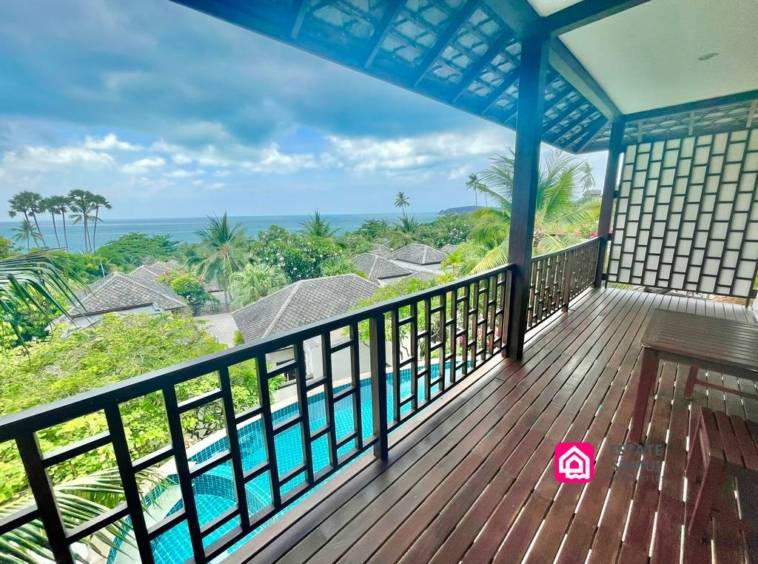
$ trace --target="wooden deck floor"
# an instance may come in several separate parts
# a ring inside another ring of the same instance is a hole
[[[297,509],[234,556],[262,562],[461,562],[646,562],[649,558],[666,563],[679,561],[684,501],[684,472],[691,403],[682,398],[687,367],[663,364],[646,436],[647,445],[662,445],[638,474],[628,452],[617,467],[619,449],[627,433],[639,367],[640,337],[647,315],[656,307],[756,322],[753,313],[745,307],[671,296],[610,289],[590,292],[563,315],[530,339],[523,362],[496,361],[479,377],[394,443],[386,467],[368,459]],[[557,441],[581,441],[594,443],[597,455],[596,476],[589,485],[561,485],[553,479],[552,456]],[[758,422],[758,402],[697,387],[694,402]],[[755,385],[710,373],[707,377],[735,390]]]

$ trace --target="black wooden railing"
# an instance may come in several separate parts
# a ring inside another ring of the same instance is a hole
[[[596,272],[600,242],[600,238],[594,238],[584,242],[555,252],[534,257],[532,262],[527,323],[527,328],[532,329],[560,310],[567,309],[571,300],[579,294],[593,285]]]
[[[205,562],[217,556],[358,455],[372,447],[379,458],[387,458],[389,432],[437,398],[494,355],[505,352],[513,267],[505,267],[305,327],[293,332],[191,361],[0,419],[0,442],[15,441],[35,503],[0,520],[0,536],[39,518],[45,529],[51,554],[59,562],[72,562],[72,545],[111,524],[127,522],[135,551],[144,562],[154,562],[150,543],[179,524],[187,526],[194,561]],[[64,525],[49,474],[50,467],[105,446],[112,446],[126,501],[97,518],[69,529]],[[171,442],[135,460],[128,445],[122,410],[124,403],[156,393],[162,396]],[[159,522],[147,523],[137,474],[174,458],[176,473],[170,477],[179,487],[183,502]],[[182,415],[214,403],[223,405],[223,436],[212,449],[198,453],[186,447]],[[107,430],[53,452],[42,452],[37,433],[70,420],[93,414],[105,414]],[[198,484],[208,475],[227,482],[232,492],[230,508],[201,523],[196,497]],[[229,372],[240,363],[254,363],[260,404],[244,410],[237,409]],[[284,409],[272,404],[271,379],[284,374],[294,374],[296,399]],[[179,384],[212,375],[218,386],[204,394],[181,401],[176,392]],[[306,348],[316,342],[321,346],[320,376],[308,379]],[[577,247],[566,255],[578,289],[588,275],[576,262],[586,254]],[[336,374],[332,362],[340,353],[350,356],[346,373]],[[541,274],[552,259],[536,258]],[[351,422],[337,421],[336,407],[342,415],[349,412]],[[267,496],[249,485],[265,482]],[[366,346],[370,350],[368,366],[361,366]],[[537,288],[548,288],[541,277]],[[586,270],[594,273],[594,261]],[[538,317],[548,310],[540,306]]]

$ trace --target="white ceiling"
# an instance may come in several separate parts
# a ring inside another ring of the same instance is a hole
[[[643,4],[562,35],[561,39],[614,101],[623,114],[758,89],[758,0],[652,0]],[[529,0],[540,15],[547,15],[577,2],[573,0]],[[697,58],[710,53],[719,54],[703,62]]]

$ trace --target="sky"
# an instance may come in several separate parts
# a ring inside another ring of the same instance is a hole
[[[7,198],[21,190],[33,190],[47,196],[82,187],[107,196],[113,206],[109,218],[199,217],[228,212],[232,215],[308,214],[317,209],[325,213],[380,213],[393,211],[394,194],[402,190],[410,196],[411,211],[426,212],[475,203],[473,195],[464,188],[467,175],[485,169],[494,154],[506,152],[515,144],[513,131],[165,0],[29,0],[0,3],[0,218],[7,219]],[[604,153],[588,155],[598,183],[602,180]]]

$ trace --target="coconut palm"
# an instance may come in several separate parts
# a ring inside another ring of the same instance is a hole
[[[234,307],[242,307],[256,301],[274,291],[288,284],[287,276],[280,269],[265,264],[249,263],[241,270],[232,274],[230,278],[230,293],[233,297]]]
[[[29,191],[22,191],[12,197],[9,201],[9,213],[10,217],[14,217],[19,213],[23,214],[24,218],[27,222],[32,220],[43,246],[47,246],[39,226],[37,215],[45,211],[42,205],[43,199],[41,195],[37,193]]]
[[[96,236],[97,226],[101,219],[99,216],[100,208],[111,209],[112,207],[110,203],[104,196],[100,195],[94,194],[92,198],[92,205],[94,208],[95,212],[94,216],[92,242],[92,251],[96,251]]]
[[[473,173],[470,174],[466,183],[467,189],[473,192],[475,197],[475,206],[478,207],[478,195],[480,187],[480,182],[477,174]]]
[[[60,245],[56,222],[56,216],[61,215],[63,227],[64,245],[68,251],[67,229],[66,222],[66,214],[68,211],[68,197],[64,196],[51,196],[43,201],[47,210],[51,215],[56,239],[59,247]]]
[[[35,245],[41,241],[41,235],[32,223],[27,219],[23,219],[18,227],[13,228],[14,235],[13,236],[13,240],[17,242],[26,241],[27,252],[31,247],[31,241],[34,239]]]
[[[227,303],[229,302],[228,288],[231,275],[242,267],[243,262],[242,257],[245,236],[243,231],[239,225],[231,225],[225,212],[221,218],[216,217],[210,218],[207,226],[198,232],[201,242],[198,255],[191,259],[189,266],[205,280],[210,281],[215,279],[224,292]]]
[[[51,196],[42,200],[41,205],[44,211],[50,213],[57,247],[61,248],[59,234],[57,230],[56,216],[65,212],[61,211],[66,209],[67,201],[66,197],[62,196]],[[64,227],[65,225],[65,215],[64,217]],[[66,243],[66,249],[67,247],[67,241]]]
[[[328,221],[323,219],[318,211],[315,211],[312,217],[311,217],[302,224],[306,235],[317,238],[330,238],[336,235],[338,230],[331,227],[331,225]]]
[[[79,189],[70,190],[68,197],[70,210],[74,212],[73,219],[74,224],[81,223],[83,227],[84,245],[85,251],[90,251],[91,247],[89,233],[89,222],[93,220],[92,212],[94,209],[94,202],[95,194],[87,190]]]
[[[401,209],[404,217],[406,214],[406,208],[410,206],[410,200],[408,196],[403,192],[401,191],[397,193],[395,199],[394,206]]]
[[[540,169],[538,181],[533,245],[536,253],[548,252],[562,248],[580,239],[587,226],[595,224],[599,215],[599,201],[576,202],[573,197],[580,189],[585,190],[594,183],[588,163],[576,161],[574,157],[555,151],[548,155]],[[510,228],[514,170],[514,155],[495,155],[489,169],[481,173],[478,191],[488,195],[497,203],[497,207],[474,212],[476,222],[470,237],[485,251],[481,259],[473,268],[472,272],[480,272],[506,263],[508,254],[507,239]]]

